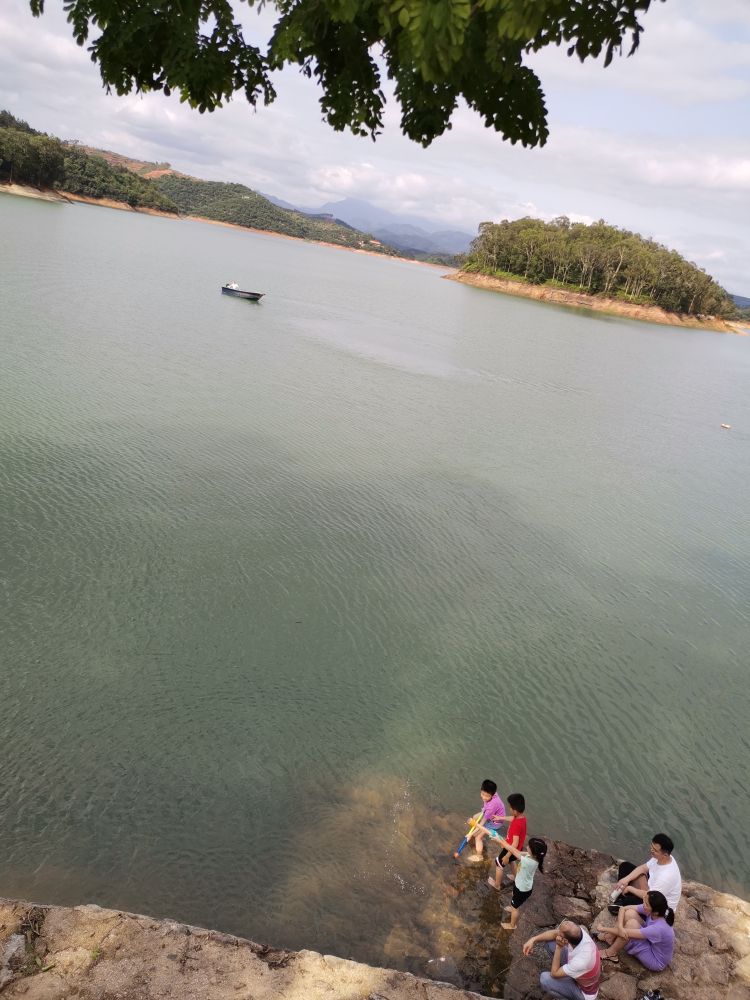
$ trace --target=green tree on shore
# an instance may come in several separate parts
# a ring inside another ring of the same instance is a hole
[[[538,284],[547,284],[593,295],[602,295],[642,304],[656,305],[668,311],[689,315],[736,316],[737,310],[732,298],[706,272],[674,251],[634,233],[611,226],[601,220],[591,225],[572,223],[565,216],[548,223],[531,218],[482,224],[463,265],[465,271],[512,278]]]
[[[132,207],[151,208],[169,212],[177,212],[175,204],[152,183],[121,167],[113,167],[100,158],[86,153],[74,144],[63,143],[57,138],[38,132],[6,111],[0,111],[0,181],[24,184],[38,188],[49,188],[99,199],[110,199],[126,203]]]

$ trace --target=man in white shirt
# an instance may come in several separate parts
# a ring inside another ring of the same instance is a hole
[[[652,839],[649,860],[637,867],[629,862],[623,862],[618,869],[618,881],[616,888],[622,895],[616,899],[615,906],[630,905],[640,905],[648,891],[658,891],[663,894],[672,910],[676,911],[681,895],[681,874],[676,861],[672,855],[674,844],[669,836],[659,832]]]
[[[540,986],[556,1000],[596,1000],[601,978],[601,958],[600,953],[586,929],[570,920],[563,920],[557,928],[532,936],[523,945],[523,955],[530,955],[536,943],[544,942],[552,957],[552,964],[549,972],[541,972]]]

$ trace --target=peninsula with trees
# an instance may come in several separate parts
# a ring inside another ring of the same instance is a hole
[[[562,305],[577,306],[665,324],[731,330],[730,322],[743,318],[734,299],[703,269],[658,242],[600,220],[590,225],[572,222],[563,215],[548,223],[534,218],[482,223],[459,272],[449,277],[466,283]]]

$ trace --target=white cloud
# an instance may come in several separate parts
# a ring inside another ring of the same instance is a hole
[[[452,130],[425,151],[399,135],[397,106],[388,105],[385,133],[376,142],[335,133],[322,123],[315,86],[291,69],[278,77],[279,100],[271,107],[253,111],[240,97],[213,115],[200,116],[173,97],[107,96],[87,52],[75,45],[61,9],[53,7],[38,21],[30,16],[26,0],[3,0],[0,16],[0,103],[38,128],[145,159],[170,161],[176,168],[207,178],[239,181],[307,207],[348,196],[368,199],[394,212],[426,217],[446,227],[473,228],[482,220],[533,215],[548,219],[561,214],[586,222],[601,218],[662,240],[707,267],[735,291],[750,289],[750,142],[736,100],[750,93],[750,1],[728,0],[706,5],[698,0],[654,4],[646,16],[642,46],[633,58],[618,60],[606,70],[570,59],[557,50],[536,57],[551,103],[551,139],[544,149],[527,150],[504,143],[463,106],[454,117]],[[243,7],[245,22],[252,28],[254,15]],[[268,32],[268,11],[258,30]]]
[[[636,164],[636,171],[649,183],[659,186],[673,186],[707,188],[728,193],[740,193],[750,190],[750,157],[732,156],[723,157],[716,155],[694,154],[689,158],[675,154],[664,153],[657,159],[648,159]]]
[[[689,3],[679,8],[656,3],[641,20],[644,30],[639,47],[631,57],[616,57],[606,69],[602,59],[581,62],[576,58],[569,58],[563,48],[549,48],[531,57],[528,62],[539,74],[544,86],[563,84],[578,89],[628,92],[637,91],[652,101],[687,106],[742,100],[750,95],[750,37],[716,40],[716,23],[705,22],[705,9],[722,4],[706,4],[701,0],[701,6]],[[750,34],[750,20],[745,9],[745,23]]]

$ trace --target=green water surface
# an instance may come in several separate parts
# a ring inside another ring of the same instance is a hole
[[[5,197],[0,200],[0,591],[3,630],[0,675],[0,895],[64,902],[89,901],[213,926],[274,943],[399,965],[399,953],[435,945],[434,886],[453,877],[448,859],[485,776],[527,796],[530,831],[644,861],[653,832],[670,832],[684,873],[747,895],[750,846],[748,644],[750,597],[750,340],[568,312],[459,285],[433,269],[207,225]],[[259,306],[221,296],[219,286],[230,279],[267,294]]]

